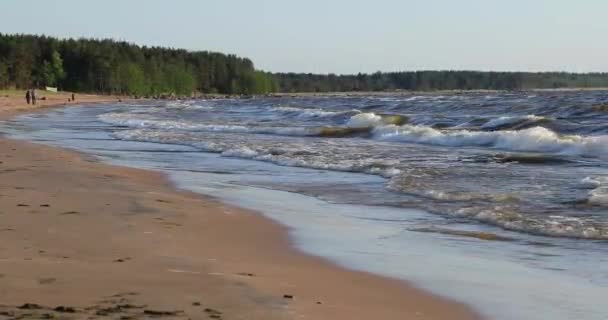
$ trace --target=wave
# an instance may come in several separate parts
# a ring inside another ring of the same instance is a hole
[[[608,112],[608,104],[598,104],[593,106],[592,109],[597,112]]]
[[[348,128],[340,127],[323,127],[316,130],[318,130],[314,135],[321,137],[332,138],[351,137],[360,136],[364,136],[366,137],[371,136],[372,128],[368,127],[346,127]]]
[[[194,123],[186,121],[170,120],[159,120],[149,116],[143,115],[138,115],[118,113],[110,113],[99,116],[100,120],[106,123],[130,128],[176,130],[185,131],[213,132],[230,133],[242,133],[269,134],[289,136],[334,137],[348,137],[360,135],[371,135],[371,127],[266,127],[239,125],[221,124],[210,124]]]
[[[481,126],[481,129],[488,130],[520,129],[526,127],[533,126],[550,121],[550,119],[545,117],[533,115],[527,115],[525,116],[504,116],[490,120]]]
[[[328,111],[320,109],[306,108],[302,108],[287,106],[280,106],[278,107],[274,107],[270,109],[272,111],[284,113],[293,115],[297,118],[302,119],[309,119],[318,118],[333,117],[338,115],[342,115],[356,113],[361,112],[357,110],[343,111]]]
[[[587,203],[594,206],[607,207],[608,205],[608,176],[599,176],[597,177],[587,177],[581,181],[581,187],[591,189],[588,194]]]
[[[548,153],[585,156],[602,158],[608,156],[608,136],[603,135],[599,136],[561,135],[551,130],[543,127],[535,127],[519,130],[483,131],[438,129],[422,125],[412,125],[404,124],[409,118],[399,115],[380,115],[373,113],[361,113],[350,117],[345,126],[307,127],[254,126],[238,124],[213,124],[197,123],[180,120],[160,120],[148,115],[136,115],[125,113],[109,113],[98,116],[100,120],[107,123],[134,128],[147,128],[171,130],[236,133],[273,134],[273,135],[321,137],[335,138],[361,136],[373,138],[378,140],[436,145],[450,147],[488,147],[510,151]],[[521,156],[517,159],[506,157],[505,162],[544,162],[544,159]]]
[[[172,130],[234,133],[249,133],[272,134],[292,136],[315,136],[319,134],[319,129],[312,127],[261,127],[240,125],[224,124],[211,124],[195,123],[186,121],[172,120],[161,120],[145,115],[138,115],[135,119],[133,114],[119,113],[107,113],[99,116],[99,119],[103,122],[115,125],[133,128],[142,128]]]
[[[188,131],[216,132],[231,133],[246,133],[269,134],[292,136],[315,136],[333,138],[359,136],[371,136],[372,129],[376,126],[380,125],[395,124],[402,124],[407,121],[407,117],[398,115],[377,115],[373,113],[361,113],[350,117],[345,126],[295,127],[273,127],[251,126],[236,124],[213,124],[197,123],[181,120],[160,120],[151,115],[126,113],[107,113],[97,117],[103,122],[115,125],[133,128],[143,128],[173,130]]]
[[[507,206],[497,205],[492,207],[472,207],[462,208],[452,213],[453,216],[463,217],[498,226],[504,229],[532,234],[556,237],[562,237],[586,239],[608,240],[608,228],[604,225],[584,217],[578,217],[555,215],[548,216],[542,215],[532,215],[521,213],[528,210],[520,208]]]
[[[190,136],[185,133],[179,133],[145,129],[116,131],[113,136],[122,140],[138,141],[186,145],[194,147],[207,152],[219,153],[223,156],[263,161],[285,166],[291,166],[325,170],[366,173],[388,178],[398,175],[402,172],[389,161],[374,159],[342,160],[331,160],[325,155],[303,149],[301,145],[290,146],[286,145],[279,146],[274,143],[267,145],[252,145],[247,142],[228,139],[224,141],[210,141]]]
[[[312,148],[306,147],[300,144],[278,144],[272,141],[264,143],[230,137],[219,139],[209,139],[213,136],[193,136],[188,132],[181,133],[144,129],[116,131],[114,137],[125,140],[188,145],[204,151],[218,153],[225,157],[233,157],[268,162],[284,166],[348,172],[357,172],[381,176],[388,179],[387,188],[392,191],[415,195],[435,200],[442,204],[437,208],[443,208],[438,211],[433,208],[436,203],[429,202],[429,210],[436,213],[479,221],[515,231],[540,235],[592,239],[608,239],[608,229],[605,225],[583,217],[571,217],[555,215],[529,214],[539,209],[526,209],[516,195],[457,190],[441,190],[441,186],[433,183],[437,177],[424,178],[424,172],[403,168],[399,161],[387,159],[374,159],[368,158],[354,159],[347,157],[345,153],[334,152],[322,143]],[[608,205],[608,190],[604,187],[608,182],[608,178],[586,178],[581,183],[582,187],[593,189],[589,194],[589,203],[596,206]]]
[[[403,125],[410,121],[408,117],[401,115],[389,115],[385,114],[365,113],[361,113],[351,117],[346,124],[347,127],[354,128],[371,128],[384,125]]]
[[[570,163],[572,161],[568,159],[555,156],[548,155],[542,154],[497,154],[493,156],[492,160],[499,163],[507,163],[534,164],[544,165],[551,164],[553,165],[558,164]]]
[[[405,125],[401,126],[391,125],[387,126],[376,127],[373,132],[374,137],[380,140],[426,144],[453,147],[489,147],[513,151],[556,153],[562,154],[601,157],[608,156],[608,136],[594,136],[560,135],[544,127],[536,127],[520,130],[511,130],[487,132],[464,130],[440,130],[425,126],[417,125]]]

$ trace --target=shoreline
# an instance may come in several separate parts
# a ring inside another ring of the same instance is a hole
[[[405,90],[383,91],[355,91],[333,92],[296,92],[292,93],[288,92],[282,92],[270,93],[265,96],[280,98],[285,97],[334,97],[347,96],[351,97],[368,96],[384,97],[385,96],[412,96],[416,95],[425,96],[429,96],[447,94],[459,95],[472,94],[483,94],[519,92],[541,92],[577,92],[600,91],[608,91],[608,88],[604,87],[590,87],[588,88],[582,87],[580,88],[539,88],[533,89],[511,90],[480,89],[462,90],[445,90],[411,91]]]
[[[0,234],[0,262],[4,265],[0,277],[0,304],[11,305],[9,312],[21,312],[15,306],[31,303],[49,306],[68,305],[84,316],[88,307],[95,311],[123,304],[120,315],[143,314],[147,311],[179,312],[166,317],[206,317],[215,315],[221,318],[266,319],[304,318],[315,319],[480,319],[469,307],[433,295],[398,280],[342,268],[324,259],[300,252],[292,245],[287,228],[255,212],[226,205],[206,196],[178,190],[161,173],[108,165],[78,153],[0,136],[2,180],[0,184],[0,214],[6,227]],[[0,119],[11,118],[18,114],[43,108],[0,112]],[[125,308],[125,303],[134,306],[145,304],[146,308]],[[62,106],[49,104],[44,107]]]

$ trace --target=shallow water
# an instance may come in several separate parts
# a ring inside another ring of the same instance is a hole
[[[607,319],[608,308],[601,304],[608,289],[608,217],[607,213],[608,179],[605,162],[608,152],[607,113],[600,105],[608,100],[608,94],[601,92],[576,93],[527,93],[488,95],[475,94],[439,96],[297,98],[146,103],[139,105],[109,105],[97,108],[73,108],[26,116],[4,124],[3,128],[14,136],[87,151],[114,163],[166,171],[180,187],[220,197],[226,201],[258,210],[292,228],[298,247],[346,266],[414,281],[417,285],[470,304],[494,319]]]

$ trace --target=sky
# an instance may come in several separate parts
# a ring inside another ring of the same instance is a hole
[[[361,72],[428,70],[464,70],[608,72],[608,0],[377,0],[369,1],[347,0],[63,0],[0,0],[0,33],[30,33],[66,37],[84,37],[111,38],[141,44],[232,53],[252,59],[258,69],[276,72],[303,72],[349,74]]]

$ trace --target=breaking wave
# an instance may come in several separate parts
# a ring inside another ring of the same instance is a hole
[[[223,156],[268,162],[283,166],[372,174],[386,178],[387,196],[374,202],[407,207],[417,207],[439,214],[478,221],[511,230],[541,235],[593,239],[608,239],[608,224],[601,212],[608,204],[608,178],[596,175],[608,154],[608,134],[595,115],[567,116],[561,105],[553,110],[538,109],[535,103],[517,105],[506,111],[500,106],[486,105],[463,107],[463,101],[428,98],[415,98],[403,105],[399,100],[363,104],[353,100],[338,101],[331,105],[325,100],[308,103],[299,100],[287,105],[231,101],[225,103],[180,101],[158,108],[119,109],[97,117],[100,121],[120,127],[112,132],[118,139],[186,145]],[[500,114],[504,111],[504,116],[488,118],[487,114]]]
[[[600,224],[589,218],[557,215],[546,216],[530,215],[520,208],[500,205],[490,207],[481,207],[473,206],[460,209],[452,213],[453,216],[464,217],[498,226],[508,230],[546,236],[575,238],[586,239],[608,239],[608,228],[604,225]]]
[[[587,202],[591,205],[599,206],[604,207],[608,207],[608,176],[601,176],[599,177],[587,177],[581,181],[582,188],[583,187],[591,189],[588,194]]]
[[[288,145],[278,146],[274,143],[253,145],[245,142],[235,140],[227,141],[205,141],[183,134],[144,129],[136,129],[116,132],[113,137],[123,140],[150,142],[173,144],[188,145],[209,152],[219,153],[223,156],[270,162],[279,165],[338,171],[367,173],[388,178],[398,175],[402,172],[389,160],[366,159],[350,160],[332,160],[326,155],[313,151],[303,150],[299,145],[293,146]]]
[[[504,116],[490,120],[481,126],[481,129],[488,130],[518,129],[531,126],[536,126],[545,122],[551,121],[550,119],[541,116],[531,115],[524,116]]]
[[[485,131],[438,129],[422,125],[415,125],[403,124],[408,121],[408,117],[397,115],[378,115],[374,113],[360,113],[349,118],[345,126],[327,127],[288,127],[280,126],[272,127],[236,124],[215,124],[197,123],[180,120],[160,120],[151,116],[122,113],[107,113],[99,116],[100,120],[107,123],[134,128],[146,128],[172,130],[213,132],[269,134],[291,136],[345,137],[360,136],[370,137],[378,140],[436,145],[448,147],[487,147],[510,151],[550,153],[602,158],[608,156],[608,136],[603,135],[597,136],[562,135],[551,130],[540,126],[519,130]],[[532,158],[527,159],[522,157],[522,161],[536,161]]]
[[[306,108],[302,108],[287,106],[281,106],[277,107],[274,107],[269,110],[273,111],[295,116],[295,118],[304,119],[324,118],[357,113],[361,112],[357,110],[343,111],[327,111],[320,109]]]
[[[531,215],[526,207],[521,207],[520,200],[512,195],[469,191],[441,190],[442,183],[437,182],[438,176],[445,174],[439,171],[425,180],[423,171],[410,170],[398,161],[387,159],[377,159],[367,158],[353,159],[344,154],[337,154],[324,144],[311,148],[305,148],[297,144],[255,143],[240,139],[223,139],[215,140],[191,135],[187,132],[181,133],[144,129],[136,129],[115,132],[114,137],[125,140],[189,145],[204,151],[218,153],[226,157],[233,157],[273,163],[278,165],[336,171],[357,172],[381,176],[388,179],[387,186],[392,191],[409,194],[413,194],[451,205],[439,212],[451,216],[462,217],[494,225],[510,230],[540,235],[563,237],[594,239],[608,239],[608,230],[606,226],[584,217],[576,217],[557,215]],[[597,206],[608,205],[608,178],[597,177],[581,180],[581,188],[590,188],[588,203]]]
[[[132,114],[116,113],[107,113],[99,116],[99,119],[105,123],[132,128],[142,128],[172,130],[234,133],[249,133],[272,134],[294,136],[315,136],[319,134],[318,128],[306,127],[260,127],[240,125],[222,124],[213,124],[195,123],[186,121],[172,120],[159,120],[152,117],[139,116],[135,119]]]
[[[213,124],[197,123],[180,120],[160,120],[152,116],[143,114],[115,113],[109,113],[98,116],[100,120],[106,123],[125,127],[189,131],[213,132],[234,133],[246,133],[269,134],[293,136],[344,137],[358,136],[363,135],[370,135],[373,128],[378,125],[397,124],[402,124],[407,121],[407,117],[396,115],[378,115],[371,113],[360,113],[349,118],[346,126],[337,126],[333,127],[325,126],[297,127],[288,127],[280,126],[272,127],[243,125],[239,124]]]
[[[399,115],[389,115],[370,113],[361,113],[351,117],[346,124],[347,127],[354,128],[371,128],[384,125],[403,125],[407,123],[409,119],[405,116]]]
[[[440,130],[425,126],[404,125],[400,126],[391,125],[374,128],[373,134],[375,138],[382,140],[426,144],[453,147],[489,147],[506,150],[515,151],[556,153],[596,157],[604,157],[608,155],[608,136],[594,136],[560,135],[544,127],[536,127],[520,130],[511,130],[487,132],[464,130]]]

